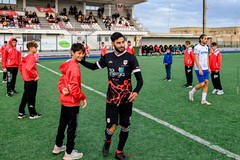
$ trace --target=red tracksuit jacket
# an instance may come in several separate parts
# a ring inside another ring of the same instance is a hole
[[[78,65],[78,61],[70,59],[61,65],[60,66],[60,70],[62,73],[62,75],[59,81],[58,86],[58,90],[60,93],[60,100],[63,105],[68,107],[79,106],[81,100],[85,100],[86,98],[85,94],[82,92],[81,87],[81,79],[80,66]],[[64,95],[62,92],[63,87],[64,88],[67,88],[69,92],[69,94],[68,95]]]
[[[12,41],[14,38],[13,36],[9,41],[8,45],[5,49],[2,55],[2,68],[13,67],[19,67],[19,66],[21,59],[21,54],[16,48],[12,46]]]
[[[127,46],[126,49],[127,52],[133,54],[133,56],[135,52],[133,46]]]
[[[188,50],[187,48],[184,52],[184,65],[187,66],[193,66],[194,64],[194,54],[192,49],[190,47]]]
[[[101,46],[101,56],[102,56],[106,55],[107,49],[105,45],[103,46]]]
[[[22,79],[25,81],[31,81],[35,80],[38,76],[38,74],[36,64],[36,60],[34,55],[32,54],[27,54],[22,58],[21,63],[19,67],[19,69],[22,75]]]
[[[222,63],[222,56],[219,50],[217,48],[215,51],[211,51],[209,56],[209,60],[210,70],[213,71],[220,71]]]

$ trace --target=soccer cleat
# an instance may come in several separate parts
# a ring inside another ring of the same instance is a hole
[[[117,154],[118,153],[115,154],[115,158],[119,160],[127,160],[126,156],[122,153],[124,152],[119,153]]]
[[[165,77],[164,81],[168,81],[167,77],[166,79]]]
[[[72,154],[67,154],[67,152],[65,152],[63,159],[66,160],[74,160],[79,159],[83,157],[83,153],[78,153],[78,151],[76,150],[74,150],[70,153]]]
[[[19,113],[18,115],[18,119],[22,119],[27,116],[26,115],[25,113]]]
[[[224,91],[222,90],[218,90],[216,94],[219,95],[223,95],[224,93]]]
[[[173,80],[169,79],[167,81],[169,82]]]
[[[191,91],[189,91],[189,99],[190,101],[194,101],[193,95]]]
[[[102,153],[104,157],[108,156],[111,142],[108,142],[106,140],[103,146]]]
[[[29,118],[32,119],[36,119],[41,117],[41,114],[36,113],[38,114],[34,115],[30,115]]]
[[[12,97],[14,95],[10,92],[5,95],[8,97]]]
[[[207,105],[209,105],[207,106],[211,105],[211,103],[205,100],[204,100],[200,102],[202,103],[200,104]]]
[[[7,80],[3,80],[2,83],[6,84],[7,82]]]
[[[217,94],[218,90],[219,89],[214,89],[212,92],[212,94]]]
[[[59,154],[61,152],[66,151],[66,147],[67,146],[63,145],[60,147],[59,147],[56,145],[54,145],[54,149],[53,149],[52,153],[57,154]]]
[[[186,88],[193,88],[193,86],[191,85],[187,85]]]

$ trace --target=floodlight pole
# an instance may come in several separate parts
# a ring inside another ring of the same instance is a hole
[[[206,31],[206,11],[207,9],[206,4],[206,0],[203,0],[203,32],[205,35]]]

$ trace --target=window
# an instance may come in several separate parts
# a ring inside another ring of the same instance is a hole
[[[86,10],[98,10],[100,8],[97,6],[86,6]]]
[[[7,4],[17,4],[16,0],[0,0],[0,3]]]
[[[105,37],[105,42],[109,42],[109,37]]]
[[[23,36],[23,41],[28,41],[26,42],[34,40],[36,41],[40,41],[41,39],[41,35],[39,34],[27,34],[29,35],[26,34],[24,35]]]

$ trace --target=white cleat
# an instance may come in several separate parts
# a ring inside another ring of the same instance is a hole
[[[218,90],[216,94],[219,95],[223,95],[224,93],[224,91],[222,90]]]
[[[66,151],[66,147],[67,146],[63,145],[60,147],[59,147],[56,145],[54,145],[54,149],[53,149],[52,153],[57,154],[59,154],[61,152]]]
[[[211,104],[211,103],[205,100],[203,101],[201,101],[202,106],[203,105],[207,105],[210,106]]]
[[[189,91],[189,99],[190,101],[194,101],[193,95],[191,91]]]
[[[71,154],[67,154],[67,152],[65,152],[63,159],[66,160],[74,160],[79,159],[83,157],[83,153],[78,153],[78,151],[77,150],[73,150]]]

